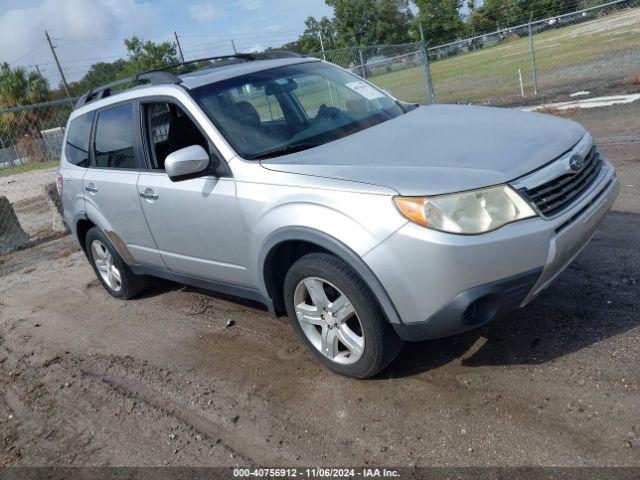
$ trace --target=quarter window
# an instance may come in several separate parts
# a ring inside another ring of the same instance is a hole
[[[96,167],[110,168],[133,169],[138,167],[136,160],[134,145],[135,141],[135,126],[132,104],[123,104],[102,110],[98,115],[95,136],[95,163]]]
[[[75,165],[82,167],[88,167],[90,135],[94,114],[92,111],[73,119],[70,123],[65,148],[65,156],[67,161]]]

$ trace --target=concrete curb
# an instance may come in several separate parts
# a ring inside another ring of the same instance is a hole
[[[22,228],[13,207],[9,201],[5,196],[0,196],[0,255],[4,255],[27,245],[29,240],[28,236]]]

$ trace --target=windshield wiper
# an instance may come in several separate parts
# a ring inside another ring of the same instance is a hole
[[[291,145],[282,146],[260,152],[250,157],[255,160],[262,159],[266,159],[297,152],[306,150],[317,146],[320,144],[308,142],[304,142]]]

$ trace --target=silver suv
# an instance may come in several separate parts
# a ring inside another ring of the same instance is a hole
[[[438,338],[473,329],[529,303],[575,258],[591,238],[620,191],[614,170],[582,126],[564,119],[513,110],[449,105],[420,106],[402,103],[365,80],[327,62],[293,57],[264,59],[243,55],[198,62],[199,70],[174,75],[170,70],[149,72],[87,92],[70,117],[58,176],[66,222],[81,244],[102,285],[115,298],[128,299],[138,294],[151,277],[160,277],[263,303],[274,315],[286,314],[312,353],[331,370],[350,377],[368,378],[392,362],[404,342]],[[140,84],[135,88],[114,90],[126,83]]]

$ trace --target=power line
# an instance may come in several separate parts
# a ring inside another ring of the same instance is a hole
[[[109,41],[116,41],[121,42],[126,36],[124,37],[119,37],[97,38],[68,38],[52,37],[53,40],[65,42],[80,42]],[[155,35],[145,36],[145,38],[150,39],[167,39],[167,34],[161,35]],[[135,33],[132,33],[131,36],[135,36]]]
[[[266,32],[261,34],[245,36],[240,36],[234,35],[233,38],[236,39],[249,39],[257,37],[265,37],[291,34],[298,35],[302,32],[298,29],[295,30],[283,30]],[[191,35],[187,34],[182,35],[182,37],[193,38],[203,37],[208,38],[208,37],[213,38],[217,37],[222,38],[229,38],[230,35],[218,34],[204,34],[200,35],[194,34]]]
[[[43,45],[39,45],[34,48],[30,50],[26,53],[14,60],[9,62],[10,64],[14,64],[18,62],[26,57],[31,55],[43,47]]]

